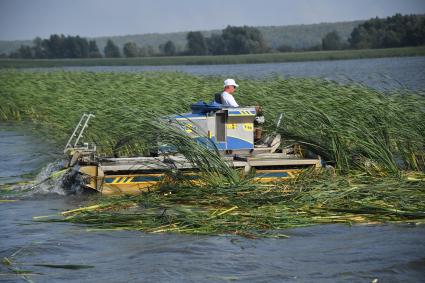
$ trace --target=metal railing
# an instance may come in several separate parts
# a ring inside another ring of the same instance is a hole
[[[81,118],[74,130],[65,147],[64,151],[65,151],[69,148],[76,148],[80,139],[81,139],[85,130],[88,126],[88,123],[91,118],[96,116],[93,114],[88,114],[84,113]]]

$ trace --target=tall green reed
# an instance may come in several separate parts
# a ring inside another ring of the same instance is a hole
[[[281,132],[285,143],[297,142],[318,153],[330,164],[336,166],[339,172],[347,172],[353,169],[361,169],[374,174],[399,174],[400,170],[424,170],[425,100],[423,96],[406,90],[386,94],[358,84],[343,85],[320,79],[284,79],[277,76],[260,80],[238,79],[241,83],[235,95],[241,105],[262,104],[266,119],[265,130]],[[87,111],[96,115],[83,139],[97,144],[101,155],[131,156],[148,154],[152,145],[156,140],[155,129],[150,122],[160,116],[187,112],[191,103],[201,100],[211,101],[214,93],[221,89],[221,77],[198,77],[181,73],[155,73],[131,74],[76,72],[20,72],[4,70],[0,72],[0,116],[1,120],[30,120],[39,132],[60,144],[65,144],[81,114]],[[279,113],[284,113],[284,119],[281,127],[276,130],[274,122]]]

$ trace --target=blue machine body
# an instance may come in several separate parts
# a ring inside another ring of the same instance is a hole
[[[226,107],[215,102],[207,103],[200,101],[191,105],[191,113],[180,114],[169,117],[171,121],[193,138],[201,142],[207,139],[211,140],[219,150],[250,150],[254,148],[254,120],[256,113],[255,107]]]

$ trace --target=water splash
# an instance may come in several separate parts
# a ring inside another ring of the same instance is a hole
[[[81,185],[83,181],[82,177],[75,168],[71,169],[64,169],[65,160],[56,160],[44,166],[34,179],[31,181],[22,182],[0,186],[0,195],[2,199],[19,198],[27,198],[46,195],[56,195],[63,196],[73,194],[78,194],[82,193]]]
[[[45,166],[36,177],[32,186],[31,185],[31,190],[32,194],[51,194],[66,195],[66,193],[61,186],[62,182],[62,174],[58,175],[54,174],[61,171],[63,168],[64,163],[63,160],[57,160],[50,163]]]
[[[67,195],[72,194],[82,194],[84,191],[81,185],[85,183],[85,181],[83,177],[79,172],[79,166],[77,165],[67,170],[69,171],[67,171],[61,178],[61,184],[60,182],[61,187],[63,190]]]

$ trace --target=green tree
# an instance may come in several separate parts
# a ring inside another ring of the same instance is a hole
[[[89,57],[92,58],[101,58],[102,56],[95,40],[92,40],[88,42],[89,48]]]
[[[161,44],[159,47],[160,50],[162,54],[168,56],[172,56],[176,55],[177,51],[177,49],[173,41],[169,40],[164,44]]]
[[[30,46],[25,45],[21,45],[19,49],[18,50],[19,58],[28,59],[29,59],[33,58],[32,49]]]
[[[351,48],[383,48],[405,46],[416,46],[425,44],[425,15],[405,15],[397,14],[395,15],[384,19],[374,18],[367,21],[353,29],[349,40]]]
[[[86,39],[78,36],[68,36],[53,34],[47,39],[42,40],[39,38],[34,39],[34,57],[39,58],[89,58],[89,45]]]
[[[124,44],[123,48],[123,52],[125,57],[139,57],[140,55],[140,50],[136,43],[132,42],[128,42]]]
[[[33,46],[34,58],[44,59],[49,57],[48,56],[46,49],[46,45],[44,41],[39,37],[36,37],[33,41]]]
[[[337,50],[342,49],[343,45],[343,43],[337,31],[333,31],[328,33],[323,37],[322,42],[322,49],[325,50]]]
[[[147,46],[145,46],[140,49],[140,56],[143,57],[147,57],[154,56],[155,54],[155,48],[154,50],[153,46],[149,45]]]
[[[104,49],[104,51],[105,57],[110,58],[117,58],[121,57],[120,51],[117,45],[115,45],[113,41],[110,39],[108,39],[107,43]]]
[[[189,32],[187,35],[187,46],[188,54],[191,55],[206,55],[208,50],[205,38],[202,33],[198,31],[199,32]]]
[[[230,54],[240,54],[259,53],[263,53],[268,52],[268,48],[263,36],[257,28],[246,26],[241,27],[237,27],[227,26],[222,32],[222,36],[225,46],[225,53]]]
[[[86,58],[90,57],[90,52],[92,51],[96,52],[101,56],[98,48],[95,42],[91,42],[91,48],[87,39],[79,36],[68,36],[53,34],[47,39],[41,39],[40,37],[36,37],[33,41],[33,46],[22,46],[17,51],[13,53],[13,56],[19,58],[35,58],[39,59],[52,58]]]
[[[78,36],[72,37],[74,36],[67,36],[64,41],[65,50],[64,51],[64,56],[62,57],[69,58],[88,58],[89,56],[89,45],[86,39]]]
[[[225,44],[224,40],[222,36],[217,34],[213,34],[208,38],[206,38],[206,41],[208,48],[209,53],[215,55],[221,55],[225,54]]]
[[[68,57],[67,54],[66,46],[64,45],[68,44],[65,42],[66,38],[63,34],[61,35],[53,34],[51,35],[50,35],[49,39],[45,40],[45,45],[47,53],[48,58],[63,58]]]

